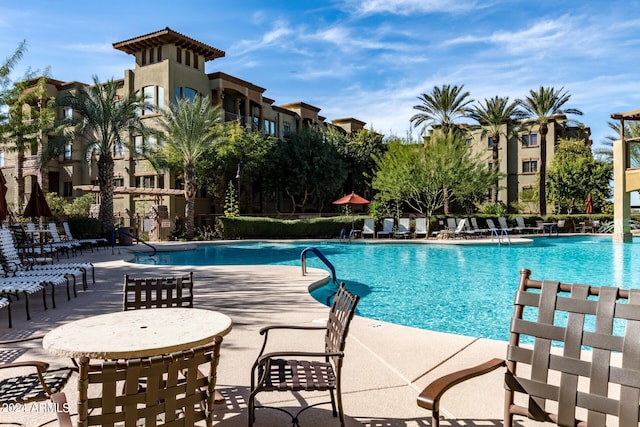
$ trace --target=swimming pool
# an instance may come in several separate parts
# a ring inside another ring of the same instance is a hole
[[[365,317],[413,327],[471,336],[507,340],[514,293],[518,283],[520,268],[532,269],[532,278],[587,283],[598,286],[612,286],[640,288],[640,275],[635,271],[640,263],[640,245],[636,243],[626,244],[613,244],[610,236],[589,236],[585,237],[552,237],[536,238],[532,244],[506,246],[413,244],[409,243],[380,244],[362,243],[342,244],[335,242],[263,243],[247,243],[219,244],[200,246],[194,251],[159,253],[151,259],[147,254],[137,256],[135,262],[147,264],[170,265],[236,265],[267,264],[300,266],[300,252],[308,246],[315,246],[335,265],[339,281],[345,281],[349,289],[361,296],[357,314]],[[331,285],[312,292],[313,297],[324,303],[333,289]],[[308,266],[327,270],[326,266],[312,253],[308,253]]]

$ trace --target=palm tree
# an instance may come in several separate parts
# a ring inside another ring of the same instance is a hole
[[[546,159],[547,143],[546,139],[549,123],[554,122],[556,116],[570,114],[583,115],[581,111],[576,109],[563,107],[570,99],[570,95],[562,86],[559,90],[552,87],[543,87],[541,86],[538,91],[531,90],[530,95],[517,101],[529,119],[539,127],[540,141],[539,182],[539,209],[541,215],[546,215]]]
[[[463,91],[464,85],[458,86],[444,85],[441,87],[434,86],[430,94],[424,93],[417,98],[423,103],[412,107],[420,112],[411,117],[410,122],[416,127],[423,125],[422,130],[423,135],[428,126],[433,125],[439,125],[442,129],[444,133],[448,133],[450,129],[457,129],[456,120],[467,115],[470,110],[468,106],[473,100],[469,99],[470,93],[467,91]]]
[[[487,135],[492,139],[492,163],[496,172],[498,171],[499,160],[500,136],[508,137],[508,133],[512,124],[517,121],[522,120],[525,116],[524,112],[520,110],[518,102],[515,101],[510,103],[508,97],[502,97],[496,96],[490,99],[485,99],[484,102],[474,106],[469,113],[470,117],[478,122],[483,127],[482,134],[483,137]],[[499,186],[499,175],[496,173],[494,182],[492,186],[492,203],[497,203],[498,190]]]
[[[94,85],[90,87],[79,87],[76,92],[68,92],[60,98],[59,105],[71,107],[80,120],[70,120],[69,124],[73,124],[72,135],[84,137],[87,143],[85,147],[87,161],[97,156],[98,178],[101,200],[99,218],[102,224],[103,232],[108,233],[114,228],[113,208],[114,172],[114,166],[113,153],[119,145],[131,146],[123,137],[124,133],[143,129],[138,113],[142,108],[152,108],[144,103],[144,99],[139,95],[133,94],[123,97],[117,92],[121,84],[111,80],[102,85],[95,75],[93,79]]]
[[[607,162],[613,162],[613,144],[620,139],[620,126],[618,123],[608,122],[608,127],[615,132],[614,134],[606,136],[603,145],[606,147],[597,150],[596,154],[600,155]],[[640,122],[625,122],[624,127],[624,135],[625,139],[640,139]],[[640,168],[640,146],[639,142],[629,143],[630,165],[633,168]]]
[[[181,98],[168,110],[163,110],[159,122],[157,164],[161,167],[174,168],[182,167],[184,183],[186,235],[187,239],[192,239],[194,235],[194,206],[197,187],[196,182],[196,166],[204,157],[208,150],[217,140],[216,125],[222,122],[222,110],[220,105],[212,106],[209,98],[198,95],[192,98]]]

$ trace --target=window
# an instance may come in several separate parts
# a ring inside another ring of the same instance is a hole
[[[488,169],[490,171],[494,170],[493,169],[493,164],[494,163],[491,162],[487,163]]]
[[[471,138],[467,138],[465,142],[466,145],[471,145],[472,141],[472,139]]]
[[[526,147],[533,147],[538,146],[538,141],[537,134],[533,133],[531,134],[524,134],[521,136],[522,140],[522,144]]]
[[[151,48],[148,50],[149,56],[149,63],[152,64],[154,63],[154,50],[155,49]]]
[[[538,161],[536,160],[529,160],[527,161],[523,161],[522,164],[522,172],[525,173],[537,173],[538,171],[538,164],[537,166]]]
[[[196,90],[188,87],[176,87],[174,90],[174,96],[176,100],[178,100],[182,98],[191,99],[192,99],[196,96],[197,92]]]
[[[195,52],[194,55],[193,67],[197,69],[199,65],[199,58],[197,54]]]
[[[72,144],[68,143],[69,144],[65,144],[64,149],[63,159],[66,161],[72,160]]]
[[[191,52],[187,51],[185,53],[185,65],[190,66],[191,64]]]
[[[284,123],[283,126],[283,136],[285,137],[289,137],[291,133],[291,128],[289,123]]]
[[[276,124],[275,121],[274,121],[266,119],[264,121],[264,134],[271,135],[275,135],[276,128]]]
[[[73,193],[73,183],[70,181],[66,181],[64,182],[63,183],[63,197],[72,197]]]
[[[5,165],[5,153],[4,151],[0,151],[0,167],[4,167]]]
[[[135,136],[134,137],[134,144],[135,154],[138,155],[142,153],[143,153],[144,148],[142,135],[137,135]]]
[[[144,66],[146,65],[147,61],[147,52],[146,50],[142,50],[141,54],[140,52],[141,58],[141,65]]]
[[[66,119],[72,119],[73,117],[73,109],[70,107],[64,107],[63,112],[63,117]]]
[[[117,187],[124,187],[124,178],[114,178],[113,181],[113,185]]]
[[[124,145],[122,141],[117,141],[114,145],[114,154],[113,152],[114,157],[123,157],[124,155]]]
[[[182,63],[182,50],[181,48],[177,48],[176,55],[176,59],[178,63]]]
[[[153,114],[153,109],[156,105],[156,93],[155,86],[147,86],[143,88],[143,94],[144,100],[148,105],[144,107],[143,115]]]
[[[489,148],[493,148],[493,137],[488,137],[488,143],[487,147]]]
[[[162,47],[158,47],[157,50],[157,61],[160,62],[162,61]]]
[[[155,184],[155,176],[139,176],[137,177],[136,178],[136,187],[141,188],[154,188]]]
[[[524,200],[533,200],[535,197],[535,191],[533,187],[527,186],[529,187],[523,187],[521,193],[521,199]]]

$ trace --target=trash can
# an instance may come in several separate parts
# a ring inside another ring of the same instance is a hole
[[[128,246],[133,244],[133,228],[129,227],[120,227],[117,231],[117,235],[120,247],[121,246]]]

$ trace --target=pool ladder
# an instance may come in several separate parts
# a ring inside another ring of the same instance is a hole
[[[511,245],[510,238],[510,237],[507,230],[505,229],[501,229],[499,230],[495,228],[491,229],[492,240],[494,235],[495,236],[497,240],[499,246],[502,245],[502,236],[506,236],[509,247]]]
[[[331,271],[333,283],[337,285],[337,279],[335,267],[333,265],[321,252],[320,250],[314,247],[307,247],[301,252],[301,256],[302,276],[306,275],[307,271],[306,265],[307,253],[312,252],[316,254],[317,256]]]

